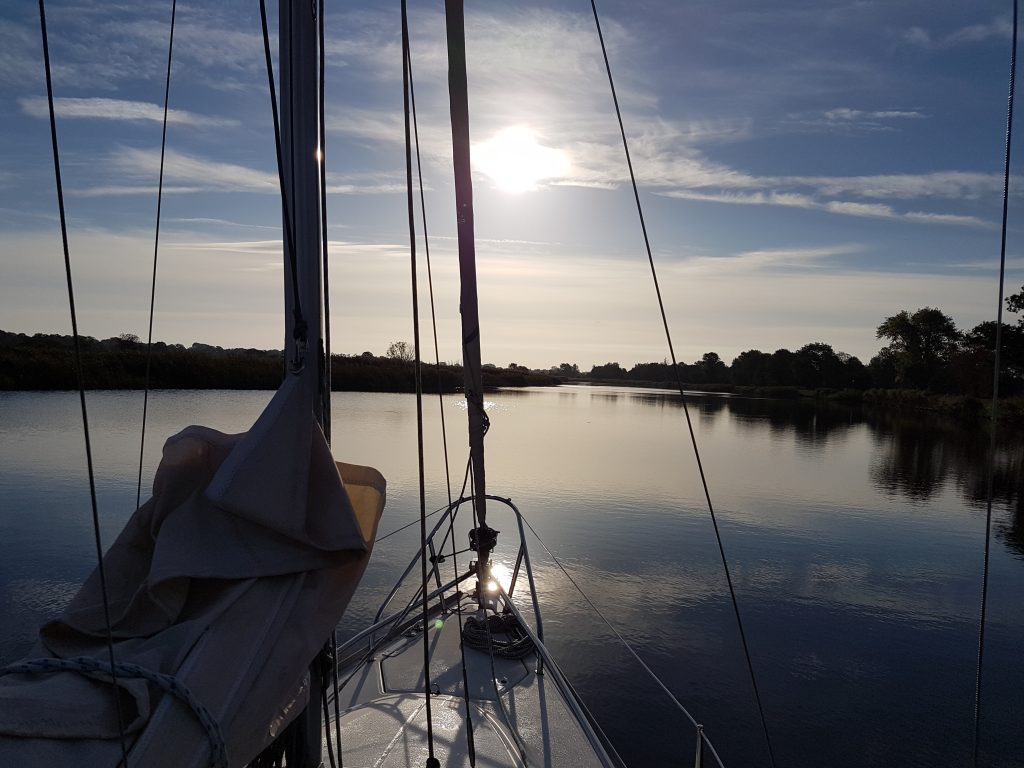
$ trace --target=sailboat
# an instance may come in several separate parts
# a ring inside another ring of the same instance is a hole
[[[280,7],[281,108],[279,158],[284,220],[286,374],[283,383],[249,431],[233,436],[195,425],[166,440],[151,499],[140,506],[66,610],[43,628],[30,658],[5,668],[0,679],[0,765],[319,766],[325,754],[348,765],[400,766],[529,765],[618,766],[622,761],[544,644],[543,619],[522,517],[512,500],[487,492],[482,439],[486,431],[476,295],[462,4],[446,2],[462,291],[465,386],[471,447],[467,473],[470,491],[449,503],[428,533],[423,508],[421,546],[369,625],[338,647],[328,641],[366,569],[385,503],[387,482],[374,468],[335,462],[330,447],[328,356],[323,344],[323,270],[325,257],[317,66],[322,17],[310,4],[282,0]],[[501,546],[515,553],[515,566],[507,580],[492,569],[491,553]],[[499,507],[519,538],[512,548],[488,525]],[[460,568],[455,535],[471,514],[469,557]],[[697,725],[696,764],[716,752]],[[419,565],[419,581],[403,604],[398,598]]]

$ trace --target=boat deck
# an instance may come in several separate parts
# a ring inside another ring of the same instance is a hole
[[[533,653],[521,660],[495,657],[492,664],[490,654],[465,646],[465,657],[476,765],[497,768],[527,766],[599,766],[611,764],[598,755],[550,673],[537,673],[537,655]],[[423,767],[428,757],[426,703],[424,691],[422,632],[416,627],[380,649],[373,656],[341,672],[341,680],[355,673],[340,694],[343,753],[345,768],[362,767],[384,768]],[[431,622],[428,631],[432,691],[431,699],[434,753],[442,765],[457,768],[470,765],[459,636],[461,628],[456,613],[449,613],[442,621]],[[463,606],[463,619],[472,614],[475,606],[467,601]]]

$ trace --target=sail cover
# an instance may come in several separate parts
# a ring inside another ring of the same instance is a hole
[[[194,695],[220,725],[232,766],[242,766],[258,754],[303,708],[309,693],[308,668],[347,606],[367,564],[385,498],[385,480],[375,469],[336,463],[311,410],[311,400],[299,376],[288,378],[249,432],[233,436],[195,425],[166,440],[151,499],[136,511],[104,558],[116,660],[170,676]],[[51,674],[13,674],[0,678],[0,765],[117,765],[121,753],[114,687],[101,678],[64,671]],[[118,678],[117,692],[128,733],[130,766],[206,766],[211,756],[207,735],[191,709],[143,679]],[[99,578],[95,571],[62,615],[43,627],[31,658],[67,659],[88,656],[107,664],[106,629]]]

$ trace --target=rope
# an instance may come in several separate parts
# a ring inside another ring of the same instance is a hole
[[[160,227],[168,118],[169,92],[171,80],[174,33],[176,14],[176,0],[172,0],[172,7],[166,72],[160,160],[155,228],[153,262],[147,340],[144,395],[139,457],[136,509],[141,505],[141,491],[148,407],[148,398],[150,389],[153,330]]]
[[[417,419],[418,470],[420,511],[421,549],[421,588],[425,597],[427,593],[427,566],[426,505],[423,426],[422,381],[416,253],[415,212],[413,191],[410,89],[410,49],[407,4],[406,0],[401,0],[401,15],[403,62],[403,92],[407,205],[410,242],[410,258],[415,364],[415,380]],[[427,768],[440,768],[440,763],[434,753],[430,672],[429,621],[427,602],[424,598],[422,608],[423,660],[428,756],[426,763]]]
[[[418,122],[417,118],[413,74],[410,49],[408,61],[409,88],[420,202],[421,218],[423,229],[432,327],[438,386],[438,397],[446,486],[449,508],[452,504],[451,483],[445,419],[443,390],[439,354],[439,350],[431,265],[421,158],[418,137]],[[471,710],[467,668],[465,662],[465,648],[461,632],[459,645],[467,728],[467,751],[471,768],[476,765],[475,754],[475,743]],[[452,513],[451,524],[445,538],[452,534],[452,561],[455,578],[459,576],[454,530],[456,512]],[[461,600],[456,600],[456,617],[460,627],[462,626]],[[443,541],[439,551],[443,552],[445,541]],[[466,477],[468,480],[468,464]]]
[[[335,629],[331,634],[331,656],[334,713],[335,717],[335,726],[338,754],[339,768],[343,768],[343,757],[341,727],[340,721],[341,717],[339,697],[340,693],[337,652],[337,633]]]
[[[452,500],[445,418],[442,381],[439,354],[438,339],[428,234],[421,158],[418,137],[418,128],[411,57],[411,50],[408,63],[409,71],[409,86],[411,107],[421,214],[421,218],[424,234],[424,241],[433,336],[438,385],[438,399],[445,470],[446,484],[449,506]]]
[[[131,663],[117,663],[114,667],[122,679],[143,679],[155,685],[187,706],[194,715],[208,737],[211,752],[209,766],[226,768],[228,764],[227,748],[219,724],[208,710],[188,688],[171,675],[155,672]],[[0,676],[12,674],[51,674],[61,672],[71,672],[89,676],[110,674],[113,669],[97,659],[90,657],[78,657],[70,659],[38,659],[16,663],[0,669]],[[115,687],[117,677],[111,676]]]
[[[103,557],[103,549],[100,528],[86,399],[80,340],[75,303],[60,163],[45,12],[45,0],[39,0],[39,10],[46,82],[51,138],[67,288],[74,346],[74,362],[82,417],[92,516],[92,522],[97,561],[97,568],[101,589],[109,664],[109,670],[113,684],[117,685],[116,668],[107,588]],[[127,748],[123,717],[119,699],[116,699],[118,722],[123,765],[128,768]]]
[[[991,530],[997,438],[997,425],[1002,336],[1002,313],[1003,309],[1011,151],[1012,137],[1018,26],[1018,0],[1013,1],[1013,24],[1008,91],[1004,167],[999,271],[991,409],[990,441],[988,458],[984,549],[974,707],[972,764],[977,768],[979,758],[983,670],[990,558]]]
[[[270,46],[265,0],[259,1],[265,57],[273,121],[279,185],[282,202],[285,242],[291,277],[293,308],[293,338],[296,343],[295,356],[292,362],[291,373],[299,373],[304,365],[304,357],[307,338],[307,325],[302,313],[298,282],[297,257],[291,219],[291,210],[285,185],[280,128],[276,91]]]
[[[595,0],[591,0],[591,5],[619,126],[644,242],[677,385],[707,505],[709,511],[738,628],[768,752],[769,764],[774,768],[775,764],[774,754],[747,640],[716,516],[689,411],[661,292],[639,195],[635,173],[633,168],[621,111],[618,101]]]
[[[463,626],[462,636],[468,646],[480,651],[489,652],[498,657],[508,659],[522,659],[535,652],[535,646],[530,637],[522,632],[518,621],[514,615],[490,615],[485,621],[470,615]],[[496,632],[508,635],[509,639],[503,640],[492,637]]]

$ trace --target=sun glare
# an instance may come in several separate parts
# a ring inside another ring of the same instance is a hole
[[[535,189],[541,181],[564,177],[570,168],[567,154],[562,150],[544,146],[538,143],[535,131],[526,126],[513,126],[501,130],[488,140],[474,147],[474,161],[477,168],[491,178],[499,189],[512,193],[520,193]]]

